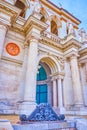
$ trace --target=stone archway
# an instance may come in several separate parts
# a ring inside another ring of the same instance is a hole
[[[41,85],[46,84],[47,86],[47,91],[48,89],[47,94],[48,94],[47,97],[48,97],[47,102],[48,103],[53,106],[53,107],[58,108],[58,104],[59,100],[58,98],[58,94],[61,95],[59,94],[60,90],[58,90],[58,86],[62,85],[61,84],[60,80],[58,84],[58,75],[61,71],[60,66],[58,62],[54,57],[50,56],[43,56],[39,58],[39,63],[42,67],[43,66],[44,69],[46,73],[47,77],[48,78],[44,81],[36,82],[39,84],[40,82]]]

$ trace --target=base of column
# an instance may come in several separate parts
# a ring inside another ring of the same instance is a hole
[[[65,114],[69,116],[86,116],[87,118],[87,107],[85,107],[78,109],[74,108],[69,110],[66,110]]]
[[[77,104],[79,103],[75,103],[74,107],[80,108],[84,106],[83,105],[82,103]]]
[[[58,109],[58,113],[61,114],[65,114],[65,108],[63,107],[59,107]]]
[[[58,114],[65,114],[65,108],[63,107],[55,107],[57,108],[53,107],[54,111]]]
[[[20,115],[24,114],[29,116],[34,110],[36,107],[36,103],[34,102],[27,102],[23,101],[23,102],[19,104],[19,113]]]

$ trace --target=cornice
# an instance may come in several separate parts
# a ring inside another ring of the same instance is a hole
[[[68,50],[73,47],[77,49],[81,48],[82,46],[82,44],[78,41],[77,40],[72,38],[73,39],[71,39],[64,44],[62,46],[64,52]]]
[[[23,27],[24,31],[26,34],[27,35],[32,28],[35,28],[39,30],[39,31],[43,31],[47,29],[48,25],[47,24],[42,22],[38,19],[32,16],[31,15],[25,23]]]
[[[23,62],[19,60],[16,60],[16,59],[3,56],[2,55],[1,60],[9,62],[12,62],[13,64],[17,64],[21,66],[22,66]]]
[[[15,23],[13,26],[9,27],[10,30],[16,32],[16,33],[20,33],[21,35],[25,36],[24,30],[23,30],[22,26],[15,26]]]
[[[56,42],[50,38],[48,38],[43,36],[42,35],[40,40],[39,38],[39,42],[42,44],[48,45],[49,46],[57,50],[62,51],[62,45],[61,44]]]
[[[47,29],[48,25],[47,24],[42,22],[38,19],[35,17],[31,16],[27,19],[29,20],[26,20],[26,21],[22,19],[22,24],[24,25],[21,25],[18,23],[17,22],[13,24],[13,25],[10,29],[20,33],[23,35],[25,35],[27,38],[27,36],[29,33],[33,28],[39,31],[40,32],[41,32]],[[21,20],[19,17],[18,20]]]
[[[54,4],[49,0],[40,0],[42,3],[54,11],[58,13],[58,14],[68,18],[69,19],[73,22],[78,25],[82,22],[81,21],[75,17],[70,13],[66,10],[62,8],[60,8]]]
[[[16,7],[11,4],[8,3],[8,2],[1,0],[0,1],[0,12],[2,12],[7,15],[10,16],[11,21],[12,25],[17,19],[21,11],[20,9]]]
[[[83,57],[87,55],[87,48],[83,48],[85,49],[81,49],[79,52],[80,57]]]

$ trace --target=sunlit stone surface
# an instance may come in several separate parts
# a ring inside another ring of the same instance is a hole
[[[0,118],[0,130],[14,130],[11,124],[8,120],[1,120]]]

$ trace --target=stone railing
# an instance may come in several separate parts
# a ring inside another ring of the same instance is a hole
[[[52,40],[53,41],[57,42],[58,44],[60,42],[60,38],[54,34],[46,31],[45,30],[42,34],[42,36],[46,37]]]

